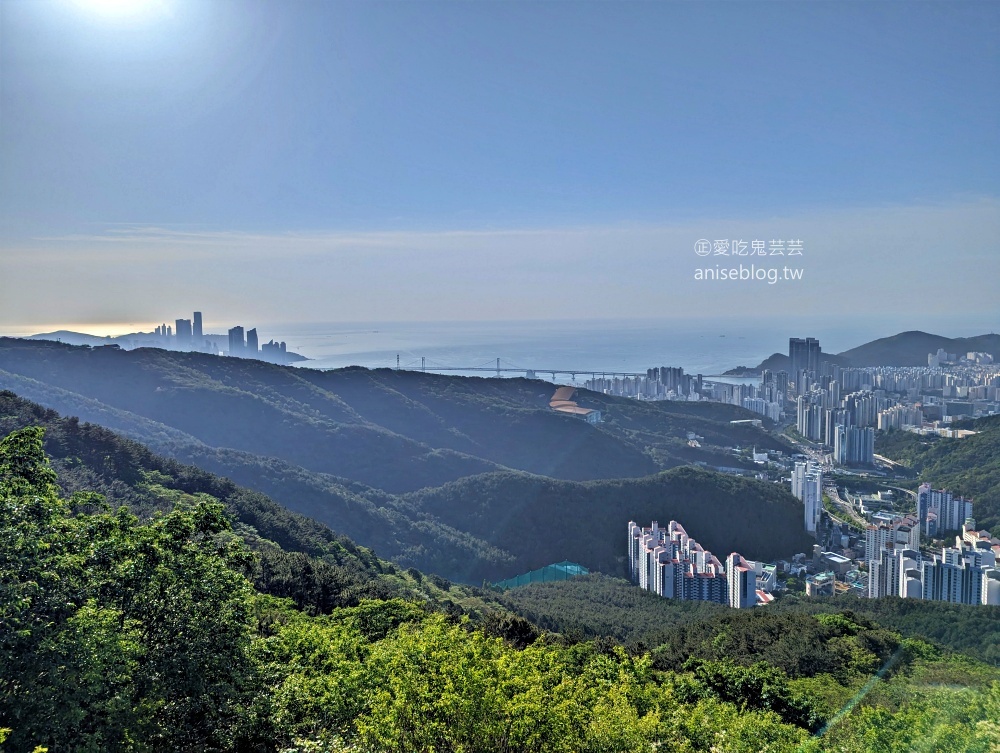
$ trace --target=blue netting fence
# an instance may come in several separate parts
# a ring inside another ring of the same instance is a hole
[[[498,582],[492,585],[502,589],[508,589],[533,583],[548,582],[567,580],[574,577],[588,574],[589,570],[584,566],[568,561],[558,563],[546,566],[521,575]]]

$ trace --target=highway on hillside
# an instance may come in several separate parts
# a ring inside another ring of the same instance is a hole
[[[840,497],[838,488],[834,485],[825,487],[824,492],[829,496],[832,503],[848,518],[848,522],[852,522],[863,530],[869,525],[868,521],[857,512],[852,504]]]
[[[883,456],[878,454],[874,454],[874,458],[890,468],[891,470],[895,470],[899,468],[905,468],[906,466]]]

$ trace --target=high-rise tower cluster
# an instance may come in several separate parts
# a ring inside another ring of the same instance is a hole
[[[689,536],[680,523],[671,520],[666,528],[660,528],[655,520],[650,527],[641,527],[631,520],[628,524],[629,561],[631,577],[640,587],[668,598],[710,601],[738,608],[753,607],[756,603],[756,570],[738,553],[729,554],[724,567],[717,557]]]

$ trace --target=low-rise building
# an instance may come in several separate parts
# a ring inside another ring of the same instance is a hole
[[[832,571],[828,571],[815,574],[807,577],[805,583],[806,596],[833,596],[835,592],[835,586],[836,580],[835,575]]]

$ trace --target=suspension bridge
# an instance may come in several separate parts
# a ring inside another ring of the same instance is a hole
[[[405,362],[397,355],[394,370],[401,370],[448,373],[489,373],[499,377],[509,374],[519,374],[529,378],[536,378],[540,375],[550,376],[553,380],[560,376],[569,375],[574,381],[578,376],[592,378],[616,378],[647,377],[647,371],[637,372],[572,368],[526,367],[517,365],[500,358],[493,359],[479,364],[462,366],[447,365],[422,357]],[[322,370],[329,371],[336,369],[332,367]]]

